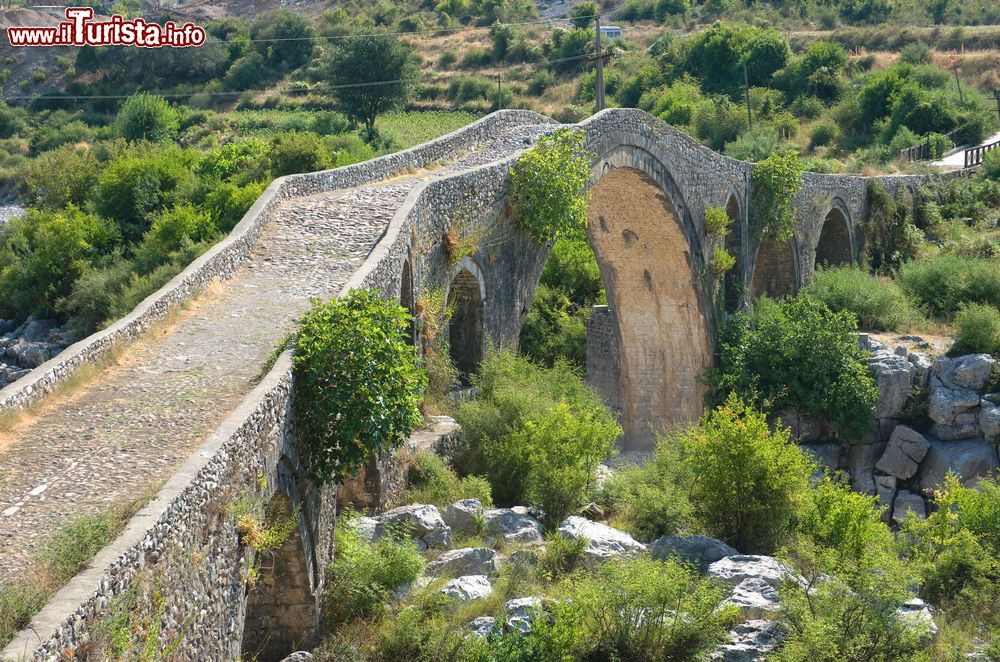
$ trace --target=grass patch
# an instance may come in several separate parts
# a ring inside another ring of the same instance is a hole
[[[384,137],[392,139],[393,146],[404,149],[429,141],[468,125],[478,119],[477,114],[461,111],[408,111],[381,114],[377,119],[376,128]]]
[[[32,618],[51,598],[58,589],[90,563],[97,552],[109,544],[119,535],[133,515],[157,493],[160,487],[158,483],[144,495],[134,501],[111,505],[96,513],[79,513],[66,520],[37,552],[33,565],[23,573],[25,578],[0,584],[0,647],[4,646],[29,624]]]

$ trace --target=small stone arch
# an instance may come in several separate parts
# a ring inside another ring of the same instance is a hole
[[[416,312],[413,283],[413,278],[412,269],[408,258],[403,264],[400,285],[400,296],[399,294],[400,305],[406,309],[410,316],[410,320],[406,332],[407,341],[412,345],[416,345]]]
[[[824,219],[816,249],[815,260],[815,267],[832,267],[852,264],[854,260],[850,216],[843,204],[838,199],[827,212]]]
[[[734,311],[739,307],[743,294],[742,284],[743,280],[742,274],[744,261],[742,248],[744,240],[743,233],[743,216],[739,199],[735,191],[731,190],[727,200],[725,210],[730,222],[730,230],[725,239],[725,248],[728,253],[735,258],[736,262],[732,269],[726,272],[723,281],[723,292],[725,309],[730,312]]]
[[[483,276],[478,266],[470,258],[464,258],[456,267],[448,288],[447,303],[452,312],[448,327],[448,337],[450,358],[459,372],[460,380],[463,385],[468,385],[471,376],[477,372],[483,359],[484,341],[484,305],[486,294]]]
[[[784,241],[763,240],[758,248],[750,289],[752,298],[756,299],[764,295],[774,298],[781,298],[794,293],[797,285],[794,245],[793,239]]]
[[[284,491],[276,491],[267,507],[268,521],[277,521],[295,518],[297,526],[281,546],[271,554],[259,559],[260,573],[256,586],[248,589],[242,648],[242,656],[264,662],[278,662],[294,651],[315,643],[318,621],[318,611],[313,586],[315,574],[310,567],[310,556],[305,547],[304,522],[300,511]]]

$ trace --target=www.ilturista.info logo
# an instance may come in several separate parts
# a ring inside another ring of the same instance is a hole
[[[7,27],[7,34],[11,46],[101,46],[115,45],[134,46],[149,48],[201,46],[207,37],[204,29],[189,22],[180,27],[170,21],[163,25],[147,22],[141,18],[128,20],[117,14],[106,21],[92,22],[94,10],[88,7],[70,7],[65,9],[66,20],[53,27]]]

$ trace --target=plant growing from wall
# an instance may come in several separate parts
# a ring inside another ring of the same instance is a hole
[[[876,273],[889,275],[893,273],[905,262],[916,257],[925,235],[913,224],[914,208],[912,197],[905,188],[900,188],[895,197],[878,181],[871,181],[868,191],[868,213],[862,226],[864,237],[864,257],[870,269]]]
[[[730,231],[731,221],[725,209],[721,207],[712,206],[705,208],[704,217],[705,229],[707,234],[717,236],[726,236]]]
[[[267,479],[258,473],[257,489],[252,493],[242,495],[227,505],[226,512],[234,521],[241,544],[255,551],[255,556],[243,576],[248,587],[253,588],[258,584],[263,558],[281,547],[295,529],[298,511],[285,517],[274,508],[269,507],[265,499],[267,488]]]
[[[730,254],[723,248],[719,246],[713,246],[713,256],[710,261],[709,269],[713,277],[719,278],[735,266],[736,261],[735,257]]]
[[[451,225],[445,232],[442,238],[442,243],[445,254],[446,266],[451,267],[459,263],[463,258],[475,255],[483,248],[484,244],[493,232],[492,224],[483,222],[478,218],[482,215],[470,205],[462,203],[455,214]]]
[[[445,407],[447,394],[456,388],[459,382],[459,372],[451,360],[449,344],[445,336],[445,332],[453,311],[447,302],[447,294],[444,288],[436,287],[426,290],[416,301],[416,315],[418,331],[423,350],[423,366],[427,376],[427,385],[424,395],[423,407],[425,411],[436,411]]]
[[[778,241],[786,241],[791,238],[797,217],[793,201],[803,186],[802,178],[804,167],[802,162],[793,152],[776,152],[767,158],[754,164],[751,174],[750,230],[755,238],[764,237],[769,240]]]
[[[560,236],[579,235],[586,229],[586,192],[592,156],[584,147],[584,134],[581,130],[560,129],[541,138],[535,146],[524,154],[510,171],[513,194],[513,203],[518,226],[530,233],[540,243],[545,243]]]
[[[319,483],[339,482],[351,475],[373,454],[398,448],[421,419],[419,407],[427,382],[426,373],[418,366],[415,348],[405,340],[410,317],[405,309],[378,296],[375,292],[357,289],[340,298],[324,303],[317,300],[303,317],[296,344],[294,363],[296,394],[293,405],[297,423],[307,447],[310,476]]]

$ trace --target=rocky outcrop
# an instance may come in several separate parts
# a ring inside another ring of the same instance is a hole
[[[941,486],[949,469],[959,476],[964,485],[972,485],[980,478],[999,468],[996,445],[979,439],[956,441],[945,441],[930,439],[929,448],[918,475],[920,489],[930,490]]]
[[[590,562],[598,562],[613,558],[625,558],[639,556],[646,552],[646,547],[628,534],[612,527],[577,516],[571,516],[564,520],[557,531],[563,535],[573,540],[584,538],[587,542],[583,552]]]
[[[527,634],[532,629],[532,621],[542,609],[542,600],[537,597],[526,597],[509,600],[505,603],[504,610],[507,617],[507,625],[509,629],[519,631],[523,634]]]
[[[425,549],[439,547],[448,548],[451,544],[451,530],[444,521],[438,509],[434,505],[414,504],[399,507],[391,510],[375,518],[377,522],[374,539],[378,539],[390,535],[408,535],[418,541],[418,547]]]
[[[469,635],[484,638],[490,635],[496,628],[496,618],[488,616],[482,616],[476,618],[469,622],[466,626]]]
[[[492,586],[488,578],[484,575],[470,575],[456,578],[448,582],[440,589],[440,593],[457,602],[467,602],[487,597],[492,591]]]
[[[18,327],[15,320],[0,320],[0,362],[0,388],[26,375],[33,369],[59,353],[73,341],[74,335],[69,326],[60,328],[54,321],[31,317]]]
[[[704,570],[712,563],[729,556],[737,555],[738,551],[721,541],[707,536],[699,535],[690,536],[662,536],[649,545],[649,550],[652,557],[657,560],[664,560],[671,558],[695,565]]]
[[[487,547],[467,548],[445,551],[427,566],[427,573],[433,575],[453,576],[476,575],[492,575],[499,571],[499,558],[497,552]]]
[[[734,555],[722,559],[709,565],[707,572],[708,576],[717,578],[734,587],[747,579],[758,578],[763,580],[772,587],[776,588],[787,578],[796,578],[795,573],[787,566],[770,556],[758,555]]]
[[[449,505],[443,514],[443,518],[446,524],[451,527],[453,533],[460,534],[474,534],[477,529],[479,520],[483,515],[483,505],[479,499],[465,499]]]
[[[500,537],[508,543],[537,544],[543,542],[543,530],[539,521],[528,514],[525,508],[503,508],[484,511],[485,528],[488,536]]]
[[[874,467],[888,475],[905,480],[914,476],[917,472],[920,463],[924,458],[929,448],[929,444],[923,435],[909,427],[904,425],[898,425],[893,431],[888,442],[886,449]]]
[[[779,624],[773,621],[764,619],[751,619],[736,626],[729,632],[729,642],[716,649],[708,658],[713,662],[756,662],[765,660],[768,654],[782,642],[785,636],[785,631]]]
[[[914,492],[907,490],[900,490],[893,501],[892,512],[892,519],[898,523],[903,521],[912,513],[917,517],[922,519],[926,517],[926,505],[922,496]]]

